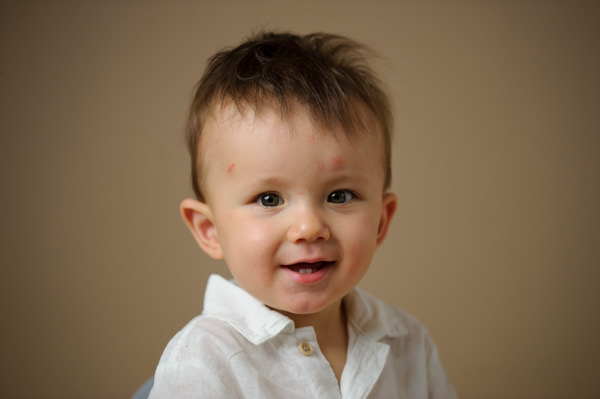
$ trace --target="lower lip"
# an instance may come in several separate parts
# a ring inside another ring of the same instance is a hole
[[[325,278],[333,264],[328,264],[320,269],[312,273],[301,274],[289,268],[283,267],[283,269],[292,280],[297,283],[302,284],[313,284],[317,283],[321,281]]]

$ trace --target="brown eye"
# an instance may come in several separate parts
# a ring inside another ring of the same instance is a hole
[[[329,194],[327,201],[331,203],[338,204],[343,204],[349,201],[353,198],[353,194],[350,191],[346,190],[337,190]]]
[[[257,201],[261,206],[266,207],[273,207],[281,205],[283,201],[279,195],[272,193],[265,193],[258,196]]]

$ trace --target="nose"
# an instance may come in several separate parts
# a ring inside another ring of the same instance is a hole
[[[330,231],[329,227],[317,210],[306,205],[290,216],[293,218],[287,233],[288,240],[295,243],[304,242],[313,242],[319,240],[326,240],[330,238]]]

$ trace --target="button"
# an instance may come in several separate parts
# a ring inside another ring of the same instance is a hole
[[[312,345],[310,343],[306,342],[303,342],[299,344],[298,349],[301,354],[305,356],[310,356],[314,353],[314,349]]]

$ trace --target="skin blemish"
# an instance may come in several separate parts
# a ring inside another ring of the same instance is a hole
[[[227,168],[227,173],[230,174],[232,173],[236,165],[235,163],[230,163]]]
[[[318,162],[318,171],[323,172],[325,169],[325,164],[322,162]]]
[[[311,136],[307,138],[307,140],[309,143],[313,143],[317,141],[317,135],[311,135]]]
[[[343,166],[343,160],[339,157],[336,156],[332,158],[332,169],[333,171],[337,171],[340,170]]]

